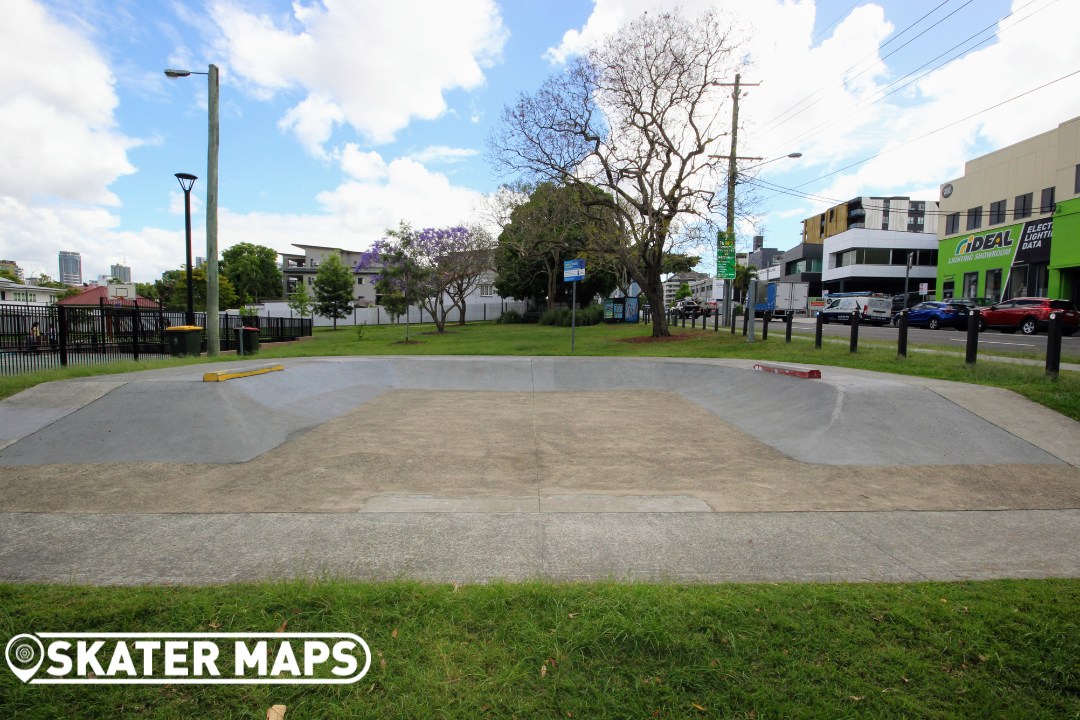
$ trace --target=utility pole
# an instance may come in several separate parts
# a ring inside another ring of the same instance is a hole
[[[736,73],[734,83],[712,83],[717,86],[733,86],[732,98],[733,102],[730,153],[728,159],[727,197],[726,220],[726,237],[733,243],[735,235],[735,193],[737,178],[737,150],[738,116],[741,82],[741,74]],[[733,282],[729,279],[725,279],[724,292],[724,318],[730,317],[732,288]],[[761,83],[748,83],[745,85],[756,86]]]

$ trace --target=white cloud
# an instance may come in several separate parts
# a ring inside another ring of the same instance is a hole
[[[444,146],[430,146],[418,152],[410,154],[409,158],[423,164],[432,163],[454,163],[478,155],[479,151],[467,148],[455,148]]]
[[[0,24],[0,97],[5,98],[0,107],[0,194],[26,201],[36,197],[116,205],[119,201],[107,188],[117,177],[134,172],[125,152],[138,143],[116,131],[114,114],[117,104],[113,75],[104,59],[88,41],[73,29],[61,24],[32,0],[9,0],[4,3],[4,22]]]
[[[405,0],[389,3],[357,3],[350,0],[328,0],[312,5],[294,4],[292,17],[279,19],[253,14],[227,0],[212,3],[211,12],[223,35],[222,49],[234,74],[263,94],[295,89],[307,94],[307,99],[290,109],[285,125],[296,131],[307,148],[326,142],[335,123],[346,122],[372,143],[388,142],[413,119],[436,119],[446,111],[445,91],[476,88],[484,82],[484,69],[497,60],[507,37],[495,0],[462,0],[451,3],[433,3],[422,0]]]

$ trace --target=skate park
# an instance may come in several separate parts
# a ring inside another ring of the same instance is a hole
[[[235,361],[43,384],[0,402],[0,577],[7,582],[208,583],[322,576],[464,582],[503,580],[860,581],[1075,576],[1080,569],[1080,433],[1077,423],[1002,389],[828,367],[815,379],[755,370],[751,360],[530,357],[408,357],[283,359],[273,371],[205,383],[211,369],[264,370],[267,362]]]

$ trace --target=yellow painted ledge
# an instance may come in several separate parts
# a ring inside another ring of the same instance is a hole
[[[284,367],[278,363],[274,365],[268,365],[255,368],[240,370],[231,370],[208,372],[203,375],[203,382],[218,382],[268,373],[278,371],[283,371]]]

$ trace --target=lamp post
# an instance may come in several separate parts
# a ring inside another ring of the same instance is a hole
[[[187,173],[176,173],[175,176],[184,192],[185,202],[186,255],[186,285],[187,295],[185,324],[193,326],[195,321],[193,295],[191,236],[191,217],[190,192],[197,177]]]
[[[207,280],[206,303],[206,319],[207,355],[212,357],[220,354],[218,253],[217,246],[219,118],[218,100],[219,92],[219,77],[217,65],[210,64],[206,73],[186,70],[166,69],[164,74],[171,78],[186,77],[190,75],[208,75],[208,143],[206,221],[206,268]]]

